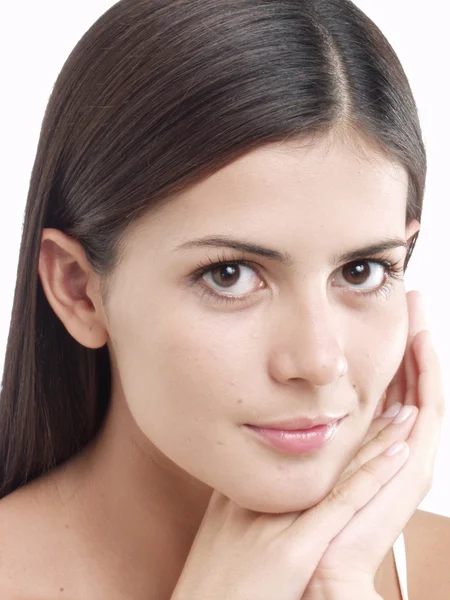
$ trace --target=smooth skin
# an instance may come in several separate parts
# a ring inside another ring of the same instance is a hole
[[[411,353],[407,353],[409,321],[407,293],[400,273],[383,292],[384,267],[371,263],[366,279],[348,269],[349,259],[342,256],[389,237],[399,239],[402,245],[370,256],[402,265],[408,244],[420,226],[416,220],[406,225],[407,172],[363,145],[334,134],[322,142],[275,144],[253,150],[181,194],[126,231],[123,259],[115,275],[108,303],[102,302],[99,277],[93,272],[78,241],[53,228],[43,230],[39,274],[48,302],[71,336],[90,349],[108,345],[112,369],[111,406],[100,433],[80,454],[0,501],[0,597],[52,600],[56,597],[90,600],[169,600],[176,586],[215,490],[245,511],[265,513],[259,521],[292,523],[294,513],[302,513],[299,523],[332,492],[391,397],[404,398],[397,383],[387,392],[405,357],[405,371],[411,371]],[[429,595],[435,600],[447,600],[450,591],[449,570],[441,561],[450,536],[449,519],[417,511],[405,530],[413,600]],[[259,424],[301,415],[316,415],[328,412],[348,415],[328,444],[322,450],[295,457],[270,449],[248,433],[245,423]],[[388,501],[372,513],[370,503],[356,515],[336,516],[341,547],[352,558],[355,536],[352,521],[367,511],[357,530],[371,542],[381,534],[380,522],[391,508],[386,485],[377,495],[370,482],[374,479],[359,468],[352,477],[364,483],[359,503],[382,494]],[[384,533],[361,562],[349,562],[352,569],[373,575],[377,562],[423,495],[430,472],[402,469],[399,473],[415,490],[398,515],[386,520]],[[179,248],[187,242],[212,235],[232,236],[291,255],[287,262],[225,247],[200,246]],[[310,564],[315,590],[347,580],[346,567],[329,580],[339,555],[317,538],[318,549],[322,543],[324,563]],[[423,394],[417,442],[410,444],[415,467],[419,448],[438,433],[427,406],[441,399]],[[399,600],[390,550],[376,576],[376,589],[387,600]],[[247,260],[224,283],[220,269],[206,271],[194,284],[192,275],[198,268],[221,260],[234,265],[241,259]],[[434,358],[424,358],[425,369],[439,387]],[[362,295],[362,289],[376,289],[380,294]],[[387,458],[384,464],[395,465],[396,457]]]
[[[372,440],[389,444],[395,439],[407,441],[409,452],[408,460],[402,468],[332,541],[320,561],[310,584],[311,594],[306,593],[305,598],[314,598],[313,589],[335,590],[337,598],[341,589],[354,589],[354,597],[358,598],[357,591],[366,585],[369,590],[375,583],[375,576],[385,556],[416,511],[417,507],[430,490],[433,482],[434,466],[446,407],[443,390],[440,363],[432,344],[430,332],[427,330],[422,297],[418,292],[411,292],[407,294],[410,322],[407,351],[401,366],[387,390],[385,410],[397,403],[412,407],[412,414],[396,429],[385,426],[383,417],[374,420],[366,437],[364,445],[339,481],[345,480],[375,456],[377,446],[372,444]]]
[[[299,514],[263,515],[242,509],[225,497],[214,493],[172,600],[186,600],[196,596],[216,600],[246,600],[253,597],[259,600],[299,600],[317,600],[325,598],[370,600],[379,597],[375,589],[375,575],[385,556],[431,487],[433,468],[444,411],[444,404],[438,359],[431,345],[429,332],[425,328],[423,308],[419,292],[408,293],[410,313],[410,342],[402,365],[387,392],[386,404],[388,408],[401,398],[403,405],[412,405],[412,415],[401,423],[383,414],[373,421],[364,444],[328,496],[314,507]],[[389,458],[383,454],[395,441],[408,440],[405,450]],[[410,492],[404,497],[405,488]]]

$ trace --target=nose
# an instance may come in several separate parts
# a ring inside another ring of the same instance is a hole
[[[275,343],[272,347],[270,364],[272,376],[276,379],[284,382],[289,379],[302,379],[314,386],[326,386],[332,384],[348,372],[348,364],[342,346],[341,328],[337,324],[338,315],[334,314],[334,310],[326,299],[321,300],[316,297],[313,301],[299,305],[298,297],[294,309],[283,311],[283,321],[281,326],[278,321],[275,336]]]

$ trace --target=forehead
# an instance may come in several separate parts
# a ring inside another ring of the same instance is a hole
[[[166,240],[172,244],[181,242],[198,234],[241,234],[258,242],[271,242],[281,248],[293,241],[301,251],[318,243],[335,248],[337,244],[356,245],[387,235],[404,235],[408,184],[407,172],[404,168],[368,148],[363,151],[348,141],[333,137],[305,144],[296,141],[272,144],[251,151],[184,192],[159,211],[157,220],[149,219],[150,227],[163,227]]]

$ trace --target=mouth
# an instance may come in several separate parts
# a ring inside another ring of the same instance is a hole
[[[324,424],[320,424],[304,429],[280,429],[272,427],[262,427],[245,424],[246,429],[260,441],[285,453],[292,454],[300,454],[320,449],[326,446],[336,433],[341,423],[347,416],[342,417]]]

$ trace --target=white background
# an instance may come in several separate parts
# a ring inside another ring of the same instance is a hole
[[[2,8],[2,30],[0,53],[2,80],[0,103],[1,134],[0,139],[1,176],[0,219],[1,292],[0,297],[0,373],[2,372],[15,280],[23,215],[32,167],[44,112],[55,79],[74,45],[99,16],[115,3],[110,0],[23,0],[19,2],[7,2]],[[420,289],[424,296],[428,315],[428,325],[441,360],[446,398],[449,391],[449,359],[448,340],[450,332],[447,290],[448,286],[448,251],[444,241],[449,235],[447,224],[450,215],[448,186],[450,129],[448,116],[449,66],[450,57],[445,3],[440,0],[429,0],[425,3],[408,0],[356,0],[356,4],[377,23],[400,57],[411,84],[418,105],[428,157],[429,166],[421,233],[406,275],[407,289]],[[445,417],[435,471],[435,481],[432,489],[419,508],[450,517],[450,485],[448,481],[448,461],[450,454],[450,417]]]

